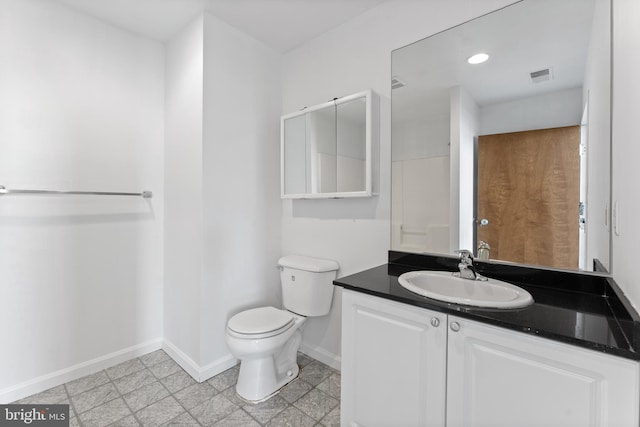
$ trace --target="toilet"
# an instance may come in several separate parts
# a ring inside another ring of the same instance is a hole
[[[306,317],[324,316],[330,311],[333,294],[333,284],[339,265],[335,261],[296,255],[281,257],[278,263],[282,289],[284,310],[269,306],[251,309],[236,314],[227,322],[226,341],[232,355],[241,361],[239,374],[236,386],[237,393],[246,400],[258,403],[267,399],[298,376],[297,353],[302,337],[301,333]]]

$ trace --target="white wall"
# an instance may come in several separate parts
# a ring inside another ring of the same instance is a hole
[[[277,305],[280,298],[279,275],[275,267],[280,254],[280,229],[279,176],[280,54],[206,13],[197,18],[167,45],[166,151],[165,172],[167,196],[165,228],[165,337],[167,350],[195,379],[204,380],[235,364],[225,342],[226,322],[233,314],[250,307]]]
[[[280,157],[279,120],[281,104],[280,92],[281,54],[210,15],[204,14],[204,117],[203,158],[204,230],[203,287],[200,305],[202,315],[201,342],[201,362],[208,376],[217,373],[214,366],[221,366],[230,356],[224,340],[227,320],[234,314],[245,309],[268,305],[281,306],[279,272],[276,267],[280,254]]]
[[[465,0],[457,2],[425,2],[421,1],[387,2],[322,35],[285,55],[282,82],[282,113],[290,113],[306,106],[323,103],[328,99],[346,95],[370,88],[380,94],[380,157],[374,183],[378,196],[367,199],[319,200],[283,200],[282,233],[282,254],[298,253],[337,260],[341,266],[340,275],[346,275],[386,262],[390,241],[390,107],[391,51],[402,46],[510,3],[496,0],[480,2]],[[303,350],[339,368],[341,294],[337,290],[330,316],[309,320],[304,333]]]
[[[308,157],[310,157],[310,151],[306,147],[307,142],[306,137],[306,115],[299,115],[284,121],[281,132],[285,134],[284,143],[284,150],[286,158],[284,167],[283,194],[303,194],[311,190],[309,186],[311,169],[306,166]]]
[[[169,43],[167,55],[167,102],[166,179],[167,193],[165,283],[165,337],[170,352],[195,379],[204,380],[235,363],[224,342],[227,319],[245,308],[278,303],[279,295],[278,274],[275,268],[279,254],[279,140],[278,136],[280,55],[208,13],[195,20]]]
[[[463,87],[459,86],[451,89],[450,115],[451,137],[450,150],[450,225],[450,247],[453,251],[462,249],[475,250],[473,238],[474,218],[473,210],[474,202],[474,170],[475,138],[478,134],[479,126],[479,109],[475,101]]]
[[[1,0],[0,9],[0,183],[8,188],[136,192],[151,189],[154,198],[66,196],[0,196],[0,323],[3,333],[0,355],[0,402],[4,403],[72,379],[157,347],[162,336],[163,100],[163,45],[106,25],[94,19],[46,0]]]
[[[203,273],[203,237],[204,231],[203,208],[203,167],[202,152],[203,124],[203,70],[204,60],[203,47],[204,21],[201,16],[187,26],[166,45],[165,120],[165,204],[164,241],[165,249],[164,272],[164,337],[169,347],[178,349],[195,365],[200,365],[200,327],[202,315],[200,308]]]
[[[638,187],[640,180],[640,169],[637,164],[640,157],[640,143],[638,143],[638,112],[637,103],[640,98],[640,58],[636,53],[640,48],[640,30],[637,19],[640,14],[640,3],[635,0],[614,0],[613,33],[614,40],[613,59],[614,63],[613,74],[613,190],[613,201],[618,204],[619,234],[613,233],[613,277],[637,309],[640,310],[640,283],[638,276],[636,253],[640,244],[640,223],[637,216],[640,211],[640,201]]]
[[[587,59],[582,106],[588,101],[587,136],[587,195],[586,199],[587,267],[591,270],[594,257],[608,267],[610,260],[610,228],[606,217],[610,208],[611,164],[611,122],[610,118],[611,98],[610,37],[611,27],[610,23],[611,15],[609,2],[597,1],[595,5],[594,18]]]
[[[498,103],[481,107],[480,112],[480,135],[485,135],[570,126],[579,125],[582,116],[583,98],[582,88],[578,87],[544,94],[507,102]],[[604,66],[608,65],[608,60],[598,57]],[[596,16],[601,15],[597,11]]]
[[[450,152],[449,146],[450,138],[450,116],[448,112],[445,114],[437,114],[429,116],[410,117],[405,120],[400,120],[395,117],[392,132],[393,147],[392,145],[392,161],[398,161],[422,158],[428,158],[449,156]]]

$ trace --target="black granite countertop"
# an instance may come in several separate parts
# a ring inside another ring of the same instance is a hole
[[[334,284],[344,288],[497,326],[635,360],[640,360],[640,318],[610,277],[595,274],[566,272],[494,263],[477,263],[476,268],[483,275],[515,284],[528,291],[536,301],[529,307],[518,309],[487,309],[447,303],[420,296],[405,289],[398,283],[398,276],[408,271],[423,270],[457,271],[457,259],[452,257],[407,254],[391,251],[389,255],[389,263],[348,276],[335,279]]]

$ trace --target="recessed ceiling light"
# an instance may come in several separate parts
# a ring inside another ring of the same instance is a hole
[[[479,53],[474,55],[467,59],[468,64],[479,64],[484,62],[488,60],[489,59],[489,55],[485,53]]]

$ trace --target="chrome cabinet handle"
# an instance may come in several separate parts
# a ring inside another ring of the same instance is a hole
[[[438,327],[440,325],[440,321],[437,317],[433,317],[430,322],[433,327]]]
[[[451,322],[450,327],[450,329],[454,332],[458,332],[460,329],[460,324],[457,322]]]

